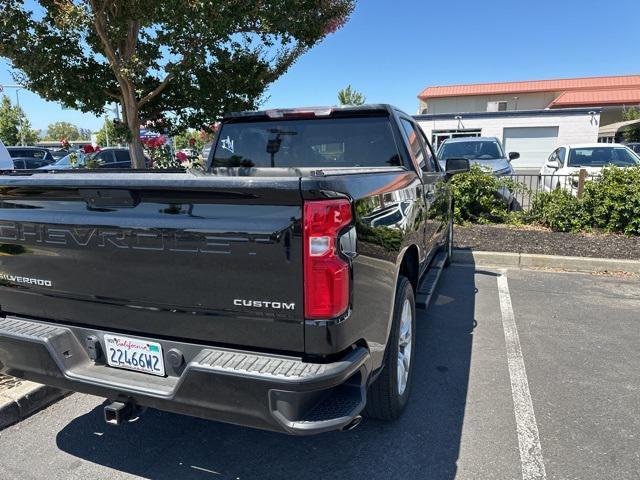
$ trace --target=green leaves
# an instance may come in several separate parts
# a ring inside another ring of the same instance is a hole
[[[640,167],[622,168],[612,166],[603,169],[601,178],[596,181],[586,183],[583,201],[585,211],[588,213],[590,222],[594,227],[600,228],[608,232],[616,232],[631,235],[640,235]]]
[[[22,0],[5,0],[0,7],[0,55],[10,60],[17,76],[27,88],[50,100],[97,115],[102,114],[105,104],[118,99],[121,104],[130,101],[130,93],[139,105],[129,111],[140,110],[140,122],[157,121],[174,131],[211,124],[227,111],[256,108],[260,103],[265,89],[288,69],[297,58],[343,24],[353,10],[354,0],[203,0],[194,1],[174,0],[44,0],[39,2],[39,9],[32,13]],[[98,19],[103,19],[103,32],[97,32]],[[151,98],[141,106],[140,101],[151,94]],[[111,51],[113,55],[111,64],[108,59]]]
[[[531,209],[526,216],[530,223],[536,223],[548,227],[555,231],[568,232],[577,232],[589,229],[589,216],[584,207],[583,201],[579,200],[570,192],[566,190],[558,188],[550,192],[541,192],[536,195],[532,203]]]
[[[482,223],[498,223],[506,221],[509,214],[508,204],[503,194],[507,191],[515,192],[520,187],[508,178],[494,176],[477,165],[472,165],[468,173],[454,176],[451,181],[451,186],[454,198],[454,221],[459,224],[467,222]]]
[[[340,105],[356,105],[354,106],[362,105],[366,102],[366,98],[363,94],[358,92],[353,89],[351,85],[349,85],[344,89],[340,90],[338,93],[338,100]]]
[[[570,192],[561,189],[540,193],[535,197],[530,210],[527,214],[527,218],[530,223],[537,223],[558,231],[589,231],[593,229],[600,229],[610,233],[622,233],[628,235],[640,235],[640,167],[624,168],[610,166],[603,169],[600,178],[585,182],[584,196],[580,200]]]
[[[82,139],[86,140],[90,140],[90,132],[83,131],[82,135],[78,127],[68,122],[54,122],[48,126],[45,138],[48,140],[59,141],[64,138],[68,141],[73,141]]]
[[[0,139],[7,145],[19,145],[24,140],[24,144],[31,144],[37,141],[39,131],[32,130],[29,122],[21,108],[12,105],[9,97],[3,96],[0,102]]]

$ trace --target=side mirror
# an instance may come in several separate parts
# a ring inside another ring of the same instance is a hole
[[[520,153],[518,152],[510,152],[508,155],[509,159],[509,163],[510,162],[519,158],[520,158]]]
[[[548,168],[551,168],[557,170],[561,167],[560,166],[558,160],[554,159],[550,159],[552,160],[548,160],[547,165]]]
[[[449,176],[468,172],[470,169],[470,164],[468,159],[460,158],[450,158],[446,160],[446,164],[445,173]]]

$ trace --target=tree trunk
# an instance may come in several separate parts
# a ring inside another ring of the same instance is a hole
[[[132,168],[137,169],[142,169],[146,167],[146,164],[140,136],[140,124],[138,102],[127,85],[122,89],[123,97],[123,114],[129,130],[131,138],[129,148]]]
[[[132,137],[132,140],[129,146],[130,155],[132,160],[132,168],[139,169],[146,168],[146,164],[143,149],[142,144],[139,137],[139,130],[138,133],[138,137]]]

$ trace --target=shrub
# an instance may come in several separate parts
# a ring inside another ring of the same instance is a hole
[[[585,210],[583,202],[575,197],[571,192],[561,189],[556,189],[550,192],[542,192],[536,195],[533,201],[530,209],[526,216],[529,223],[537,223],[556,231],[569,232],[577,232],[588,228],[589,224],[589,216]]]
[[[455,201],[454,206],[454,221],[459,224],[467,222],[486,223],[500,223],[506,221],[509,216],[509,204],[501,193],[506,190],[515,191],[519,187],[510,178],[496,177],[477,165],[472,165],[468,173],[457,175],[453,177],[450,183]]]
[[[629,235],[640,235],[640,167],[622,168],[611,166],[603,169],[601,177],[594,181],[585,183],[584,202],[584,209],[590,213],[593,226],[600,228],[608,232],[617,232]]]
[[[488,174],[478,166],[473,166],[469,173],[454,177],[451,182],[455,203],[454,220],[458,223],[470,222],[481,223],[502,223],[507,222],[517,225],[528,223],[540,224],[556,231],[570,232],[587,231],[596,228],[612,233],[623,233],[627,235],[640,235],[640,166],[623,168],[613,166],[605,167],[598,178],[586,182],[583,196],[580,200],[570,191],[562,189],[539,193],[533,197],[530,209],[526,212],[509,212],[507,202],[499,193],[503,188],[515,193],[526,189],[525,185],[519,184],[508,178],[501,178]]]

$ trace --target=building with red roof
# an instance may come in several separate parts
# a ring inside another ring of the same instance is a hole
[[[620,132],[612,127],[622,122],[624,109],[640,105],[640,75],[622,75],[579,78],[434,86],[427,87],[418,94],[419,104],[418,120],[431,138],[436,147],[447,138],[463,136],[495,136],[512,148],[522,150],[519,164],[526,168],[536,168],[546,157],[547,151],[560,143],[570,143],[620,140]]]

